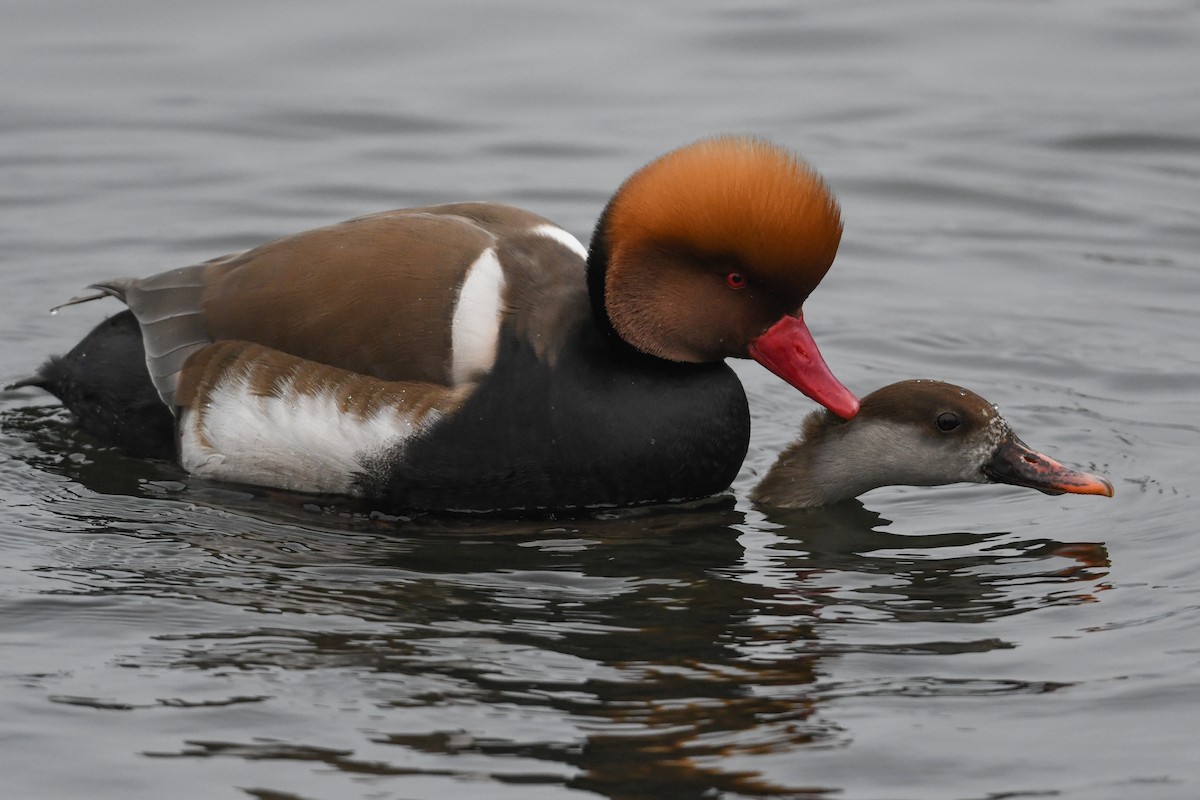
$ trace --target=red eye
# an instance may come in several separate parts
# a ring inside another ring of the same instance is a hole
[[[747,284],[747,279],[742,273],[736,272],[730,272],[725,277],[727,285],[732,289],[743,289]]]

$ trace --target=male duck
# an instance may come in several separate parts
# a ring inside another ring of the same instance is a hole
[[[772,507],[795,508],[829,505],[885,485],[938,485],[958,482],[1001,483],[1037,489],[1048,494],[1074,493],[1113,496],[1113,485],[1103,477],[1069,469],[1058,462],[1029,448],[1018,438],[994,406],[975,393],[953,384],[927,380],[909,380],[890,385],[864,397],[858,416],[846,421],[820,409],[806,417],[800,438],[785,450],[751,494],[753,500]]]
[[[189,472],[205,478],[318,493],[361,495],[400,508],[472,510],[549,509],[657,502],[706,496],[726,488],[737,473],[748,447],[749,415],[743,388],[724,358],[752,357],[840,417],[854,417],[859,401],[830,374],[804,322],[801,306],[832,265],[842,230],[838,205],[819,175],[788,151],[758,139],[723,137],[693,143],[649,163],[620,186],[595,226],[590,252],[567,232],[531,212],[492,203],[463,203],[385,212],[290,236],[241,253],[143,278],[106,280],[92,287],[126,302],[130,311],[102,323],[72,351],[23,383],[43,386],[61,397],[91,431],[143,454],[176,457]]]

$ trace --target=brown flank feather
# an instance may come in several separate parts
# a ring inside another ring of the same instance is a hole
[[[286,237],[212,264],[206,273],[203,306],[212,339],[256,341],[287,353],[390,381],[421,381],[451,385],[451,320],[464,276],[481,253],[514,233],[548,221],[524,210],[482,203],[462,203],[385,212]]]
[[[180,406],[203,408],[211,393],[221,384],[240,378],[247,380],[253,394],[264,397],[329,394],[336,398],[340,412],[365,419],[383,410],[391,410],[408,416],[415,424],[433,409],[448,414],[461,404],[472,388],[450,389],[427,382],[411,381],[385,381],[292,356],[264,346],[244,341],[221,341],[200,350],[190,358],[181,376],[177,399]]]

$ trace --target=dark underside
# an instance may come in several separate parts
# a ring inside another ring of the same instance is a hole
[[[365,464],[361,487],[372,505],[385,510],[528,511],[633,505],[704,497],[725,490],[736,476],[749,444],[749,413],[743,387],[726,364],[679,365],[648,357],[612,344],[590,321],[576,326],[553,368],[539,360],[529,345],[508,333],[502,338],[495,368],[461,408],[421,438]],[[148,379],[140,330],[132,314],[126,310],[101,323],[66,355],[52,359],[42,368],[38,384],[60,398],[87,432],[138,457],[176,458],[174,420]]]
[[[630,505],[704,497],[725,490],[734,479],[746,454],[749,438],[749,411],[742,384],[726,364],[678,365],[614,347],[590,320],[577,325],[553,367],[540,361],[528,344],[506,331],[502,337],[495,367],[463,406],[424,437],[389,455],[368,470],[378,478],[364,489],[395,507],[474,511],[556,509]]]

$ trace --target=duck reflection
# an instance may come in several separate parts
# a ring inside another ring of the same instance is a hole
[[[214,719],[149,755],[314,761],[353,775],[487,777],[497,783],[553,783],[610,797],[710,797],[717,793],[763,796],[824,793],[761,770],[756,757],[848,742],[834,699],[877,693],[1052,692],[1056,686],[977,679],[859,682],[841,677],[840,663],[861,654],[956,656],[1012,647],[1001,620],[1039,608],[1095,601],[1110,563],[1103,544],[1037,538],[1019,531],[895,533],[891,521],[856,501],[803,512],[760,508],[728,496],[684,507],[636,509],[571,521],[371,517],[340,507],[298,506],[281,498],[189,482],[184,503],[162,487],[181,477],[176,473],[130,472],[129,461],[106,450],[59,460],[46,442],[19,454],[73,479],[71,485],[49,484],[45,510],[87,532],[88,546],[73,547],[58,569],[71,574],[71,592],[112,600],[133,597],[154,636],[114,666],[156,674],[220,674],[234,696],[260,698],[258,713],[296,718],[291,739],[265,742],[250,726],[238,737],[237,711],[209,710]],[[183,599],[203,622],[155,628],[155,602]],[[332,725],[359,743],[330,750],[322,733]],[[319,684],[319,697],[298,687]],[[106,496],[132,489],[137,498]],[[365,704],[369,715],[344,711]]]

